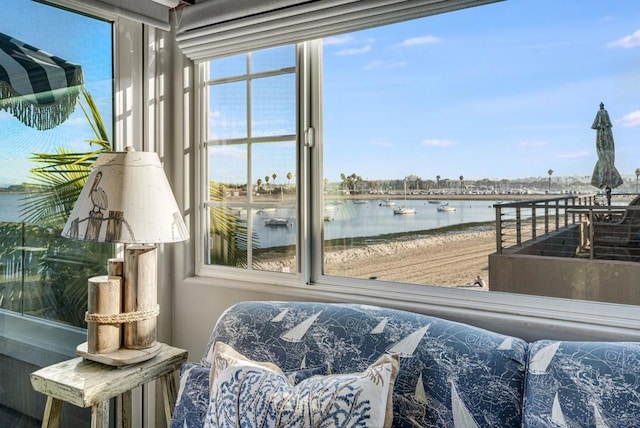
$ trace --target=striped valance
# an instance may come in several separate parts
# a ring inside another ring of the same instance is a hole
[[[60,58],[47,53],[4,34],[0,33],[0,109],[6,110],[28,126],[42,130],[52,128],[65,121],[74,110],[80,88],[83,82],[82,66],[70,63]]]

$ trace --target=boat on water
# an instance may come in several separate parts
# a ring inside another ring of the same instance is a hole
[[[396,208],[393,210],[394,214],[406,215],[407,214],[416,214],[416,210],[417,209],[404,206]]]
[[[367,201],[362,199],[354,199],[353,202],[353,204],[367,204]]]
[[[428,200],[428,203],[431,204],[440,204],[440,201],[438,200]]]
[[[395,206],[397,202],[390,200],[387,199],[387,200],[380,201],[378,205],[381,206],[388,207]]]
[[[441,212],[451,212],[456,210],[455,208],[448,205],[448,203],[445,203],[438,206],[437,210]]]
[[[278,226],[287,226],[291,225],[289,219],[285,218],[270,218],[270,219],[264,221],[265,226],[273,226],[271,227]]]
[[[405,178],[404,185],[404,204],[402,207],[396,208],[393,210],[394,214],[406,215],[409,214],[416,214],[416,212],[415,208],[411,208],[406,206],[407,192],[407,182]]]

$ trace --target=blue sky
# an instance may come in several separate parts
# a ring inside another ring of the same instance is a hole
[[[112,93],[111,24],[26,0],[13,0],[11,8],[4,8],[0,32],[71,62],[82,65],[86,86],[98,105],[108,128],[111,129]],[[0,186],[21,183],[28,180],[28,172],[35,164],[27,159],[30,152],[52,152],[57,147],[86,151],[90,145],[84,141],[94,135],[81,109],[77,107],[68,120],[58,127],[45,131],[38,131],[23,124],[7,112],[0,110]]]
[[[336,182],[341,172],[371,179],[401,178],[410,174],[433,179],[436,175],[457,179],[461,174],[470,179],[546,176],[550,168],[556,176],[590,176],[597,158],[595,150],[595,131],[590,128],[600,103],[604,102],[614,124],[618,170],[624,175],[632,174],[640,165],[640,8],[635,0],[511,0],[503,2],[333,38],[325,42],[324,63],[325,177]]]
[[[424,179],[440,177],[476,179],[487,178],[545,177],[548,169],[554,169],[554,176],[590,176],[596,161],[595,132],[590,127],[600,103],[604,102],[614,124],[618,170],[627,177],[640,167],[640,8],[635,0],[510,0],[489,5],[327,39],[324,52],[324,106],[325,134],[324,173],[330,181],[338,181],[340,173],[355,173],[367,179],[397,179],[414,173]],[[4,11],[0,31],[83,66],[86,83],[104,113],[111,110],[111,50],[103,41],[110,39],[111,26],[63,11],[57,11],[27,0],[16,0],[16,6]],[[0,185],[23,182],[31,165],[24,153],[48,150],[61,144],[83,150],[91,133],[79,108],[65,124],[47,132],[29,129],[7,113],[0,110]],[[275,173],[281,178],[293,169],[293,161],[283,162],[279,171],[269,162],[253,173],[254,178]]]

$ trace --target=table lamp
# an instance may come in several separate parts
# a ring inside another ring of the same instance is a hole
[[[85,318],[87,322],[88,340],[77,347],[77,353],[84,358],[115,366],[131,364],[153,358],[160,350],[161,346],[156,340],[156,320],[160,310],[157,301],[157,244],[183,241],[189,238],[188,232],[157,154],[152,152],[139,152],[128,146],[124,152],[103,152],[98,157],[62,232],[62,236],[74,239],[97,242],[124,243],[124,259],[110,259],[108,269],[108,275],[90,278],[88,282],[88,310]]]

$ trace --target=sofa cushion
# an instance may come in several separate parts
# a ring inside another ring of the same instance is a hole
[[[204,420],[209,400],[208,377],[209,379],[210,369],[197,364],[190,363],[186,363],[181,366],[179,388],[174,411],[171,422],[171,428],[201,427]]]
[[[216,323],[201,362],[202,366],[209,366],[208,352],[216,342],[223,341],[252,360],[272,362],[285,371],[327,365],[333,374],[363,371],[385,353],[400,353],[400,368],[393,392],[394,427],[450,427],[463,422],[469,427],[519,427],[522,422],[521,406],[524,381],[527,343],[521,339],[503,335],[467,325],[411,312],[363,305],[301,302],[263,302],[241,302],[228,309]]]
[[[180,380],[176,403],[171,423],[171,428],[200,427],[203,423],[209,402],[209,385],[210,367],[192,363],[186,363],[182,365],[180,372]],[[320,375],[326,375],[330,373],[329,368],[325,365],[315,367],[305,368],[298,370],[290,371],[285,373],[291,384],[296,385],[302,381],[313,376]]]
[[[311,377],[294,386],[289,383],[286,375],[275,364],[252,361],[222,342],[217,342],[214,349],[210,378],[210,400],[205,420],[204,427],[268,426],[279,427],[352,426],[390,427],[392,419],[392,386],[398,371],[398,356],[384,355],[362,373],[356,373]]]
[[[523,413],[524,427],[556,426],[561,427],[640,427],[640,343],[575,342],[542,340],[530,345]]]

